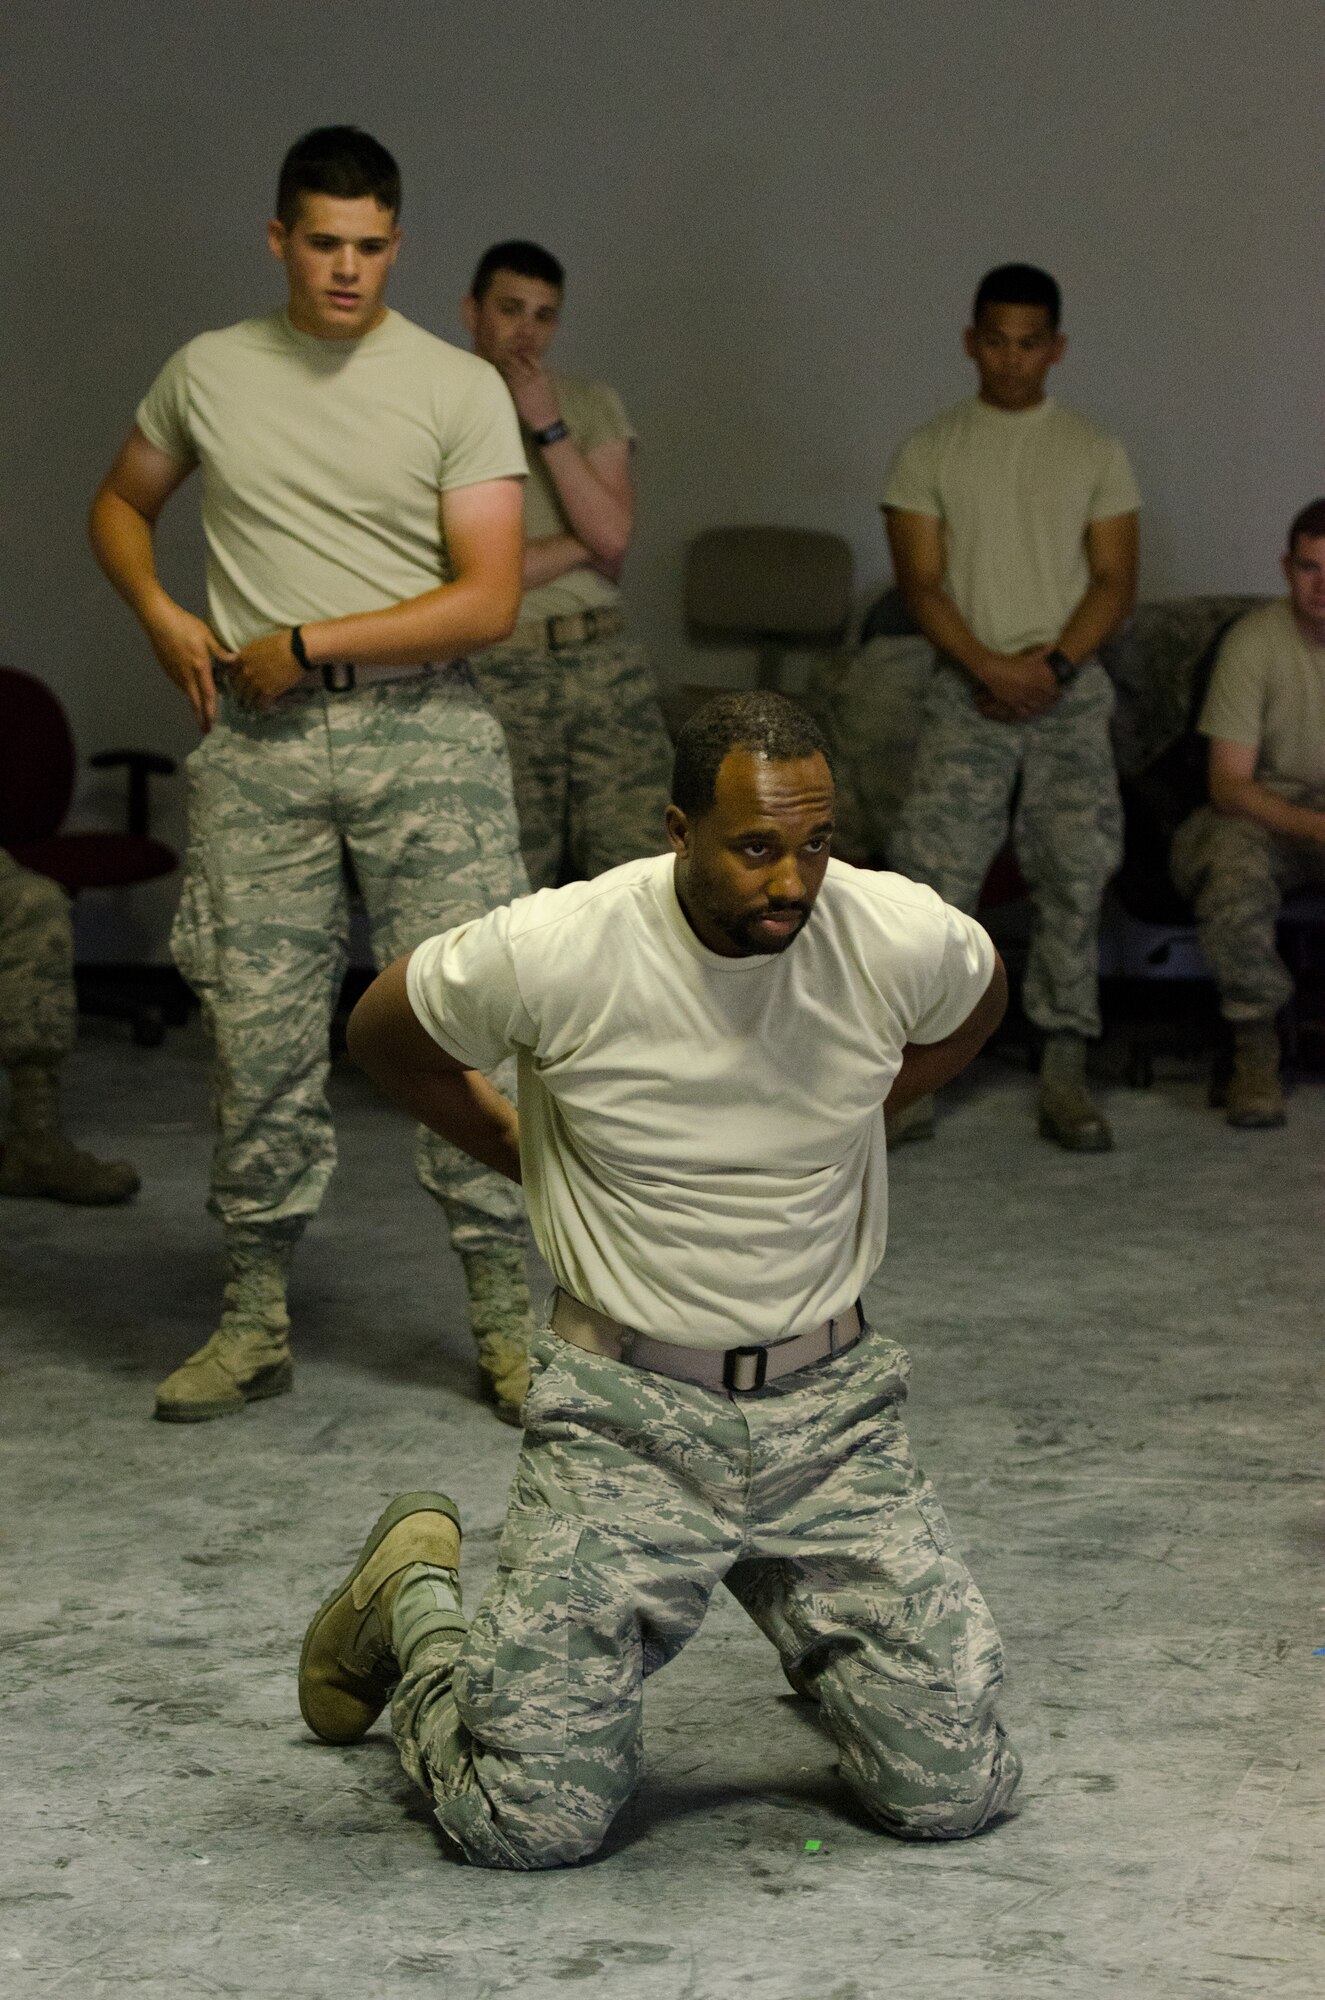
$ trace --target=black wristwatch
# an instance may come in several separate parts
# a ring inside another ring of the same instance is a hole
[[[313,666],[307,653],[302,634],[302,628],[297,625],[290,630],[290,646],[293,657],[301,670],[307,673],[313,671]]]
[[[1060,688],[1065,687],[1075,678],[1079,670],[1078,664],[1073,662],[1060,648],[1055,647],[1046,654],[1046,663]]]
[[[545,448],[568,437],[569,429],[566,423],[560,418],[542,429],[533,430],[531,434],[536,444],[541,448]]]

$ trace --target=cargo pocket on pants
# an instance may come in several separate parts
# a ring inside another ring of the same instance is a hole
[[[466,1646],[465,1720],[480,1742],[502,1751],[555,1755],[564,1753],[568,1741],[570,1585],[582,1524],[559,1516],[513,1510],[506,1522],[499,1549],[497,1582],[479,1611]]]
[[[929,1532],[943,1572],[941,1591],[944,1613],[941,1623],[950,1665],[952,1697],[958,1717],[966,1725],[986,1706],[993,1692],[1003,1683],[1003,1655],[1001,1642],[984,1599],[956,1549],[946,1516],[932,1488],[926,1483],[916,1496],[918,1509]]]

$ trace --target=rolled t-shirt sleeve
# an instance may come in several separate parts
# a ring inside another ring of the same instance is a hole
[[[1246,645],[1236,626],[1221,644],[1197,725],[1199,734],[1259,749],[1264,725],[1264,691],[1263,662],[1255,647]]]
[[[952,906],[943,904],[944,933],[938,965],[920,1014],[907,1027],[907,1042],[927,1044],[944,1040],[968,1018],[988,988],[993,974],[995,953],[991,938],[977,922]]]
[[[462,395],[450,397],[450,406],[439,425],[442,447],[438,484],[442,492],[507,477],[526,478],[527,468],[516,411],[506,386],[494,366],[473,356],[474,372]]]
[[[520,994],[509,938],[510,908],[505,905],[484,917],[428,939],[411,955],[406,974],[407,995],[416,1017],[429,1035],[464,1067],[487,1071],[495,1067],[515,1048],[534,1046],[535,1031]]]
[[[189,401],[188,346],[177,351],[165,364],[139,404],[135,414],[137,427],[152,445],[180,464],[194,464],[197,455],[192,433]]]
[[[1138,511],[1142,504],[1139,488],[1123,445],[1117,439],[1109,439],[1102,457],[1089,508],[1088,518],[1091,522],[1110,519]]]
[[[922,430],[905,439],[893,456],[888,472],[882,505],[886,507],[942,518],[943,506],[939,495],[934,452],[925,434]]]

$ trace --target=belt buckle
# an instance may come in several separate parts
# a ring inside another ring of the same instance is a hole
[[[725,1390],[736,1393],[746,1393],[762,1388],[766,1382],[768,1351],[767,1346],[745,1346],[724,1351],[722,1381]],[[751,1382],[737,1379],[740,1364],[751,1360],[755,1363],[754,1378]]]
[[[562,640],[560,628],[572,622],[572,614],[554,614],[547,619],[547,634],[549,651],[556,652],[575,643],[569,638]]]
[[[324,664],[321,671],[324,688],[329,692],[339,693],[352,691],[356,688],[357,678],[354,664],[348,661],[337,661]]]

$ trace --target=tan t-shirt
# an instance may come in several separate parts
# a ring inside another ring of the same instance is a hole
[[[578,450],[586,453],[609,442],[625,441],[632,445],[638,441],[617,392],[608,386],[572,376],[553,375],[561,415]],[[621,595],[619,587],[590,568],[580,567],[524,593],[519,616],[522,621],[580,612],[586,609],[619,604]],[[533,540],[574,533],[539,448],[526,436],[529,474],[525,495],[526,538]]]
[[[327,340],[297,332],[283,310],[195,337],[168,360],[137,410],[137,425],[152,444],[181,464],[201,466],[210,620],[222,642],[236,648],[273,629],[388,607],[448,582],[450,572],[440,518],[440,492],[526,472],[517,419],[505,385],[492,365],[437,338],[395,312],[358,341]]]
[[[423,943],[410,958],[406,985],[415,1014],[438,1043],[464,1064],[488,1070],[513,1049],[518,1057],[523,1186],[535,1240],[557,1283],[583,1302],[661,1340],[714,1349],[797,1334],[852,1305],[885,1251],[888,1169],[882,1108],[908,1041],[938,1042],[969,1016],[991,979],[994,949],[980,926],[911,880],[831,861],[809,923],[783,953],[734,958],[714,954],[695,937],[677,899],[671,854],[623,864],[591,880],[533,894]]]
[[[1083,537],[1088,523],[1134,512],[1142,503],[1123,445],[1081,416],[1047,399],[1029,411],[1004,412],[974,396],[943,412],[902,442],[888,473],[883,506],[940,518],[944,525],[946,564],[944,587],[977,640],[996,651],[1011,653],[1056,640],[1088,589],[1090,575]]]
[[[1287,598],[1254,609],[1237,620],[1221,643],[1197,727],[1206,736],[1258,748],[1254,779],[1288,801],[1325,810],[1325,647],[1313,646],[1301,633]]]

